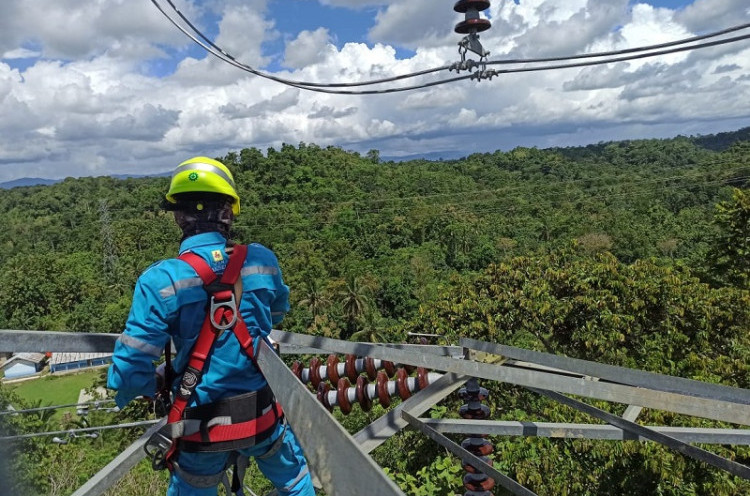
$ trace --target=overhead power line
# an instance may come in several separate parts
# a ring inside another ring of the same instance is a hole
[[[241,62],[202,33],[174,4],[171,0],[166,0],[171,9],[187,27],[183,26],[160,5],[159,0],[150,0],[168,20],[193,41],[214,56],[227,63],[251,74],[299,89],[330,94],[358,95],[384,94],[416,90],[446,84],[468,79],[487,79],[504,74],[572,68],[606,64],[657,56],[711,47],[741,41],[750,38],[750,34],[742,35],[703,43],[691,44],[703,40],[750,28],[750,23],[742,24],[707,34],[659,44],[612,51],[555,57],[485,61],[473,66],[498,65],[547,64],[528,67],[521,67],[499,70],[493,69],[437,80],[415,85],[367,90],[343,90],[338,88],[365,86],[389,83],[448,70],[459,69],[459,65],[455,64],[441,66],[395,76],[358,82],[337,82],[323,83],[286,79],[261,71]],[[549,65],[549,62],[557,62],[591,58],[601,59],[574,63]]]
[[[89,432],[126,428],[131,428],[147,426],[154,424],[160,421],[160,419],[155,420],[150,420],[135,422],[119,424],[100,426],[72,429],[25,434],[10,436],[0,437],[0,441],[9,441],[39,437],[61,435],[70,435]]]
[[[40,407],[18,410],[10,410],[0,411],[0,416],[14,414],[19,414],[37,412],[41,411],[75,407],[86,407],[93,406],[98,409],[103,404],[113,403],[115,400],[103,400],[84,403],[76,403],[59,405]]]

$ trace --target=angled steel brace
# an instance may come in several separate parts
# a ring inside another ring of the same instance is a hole
[[[602,420],[621,429],[662,444],[685,455],[704,462],[743,478],[750,480],[750,467],[729,460],[697,447],[690,445],[672,437],[609,413],[587,404],[552,391],[547,391],[529,387],[530,390],[583,412]]]
[[[716,384],[707,383],[683,378],[617,366],[524,349],[462,337],[459,342],[463,346],[471,349],[504,356],[512,359],[525,361],[556,368],[584,375],[596,377],[617,383],[681,394],[750,405],[750,390]]]
[[[98,496],[104,493],[146,456],[146,454],[143,448],[153,434],[159,430],[166,422],[166,417],[149,428],[145,433],[98,472],[82,486],[74,492],[72,496]]]
[[[286,416],[305,453],[312,472],[317,477],[327,494],[333,496],[368,496],[375,494],[386,496],[405,496],[395,484],[368,455],[363,452],[349,433],[334,419],[265,342],[261,340],[257,361],[268,382],[282,406]]]
[[[413,415],[418,416],[424,413],[441,400],[463,385],[470,378],[449,373],[444,375],[439,379],[403,402],[358,432],[354,436],[355,441],[359,443],[362,450],[369,453],[383,443],[391,436],[403,429],[408,424],[401,416],[401,411],[407,411]]]
[[[473,435],[543,437],[552,438],[649,441],[649,439],[641,437],[634,433],[623,430],[613,425],[517,421],[506,421],[420,418],[423,423],[441,433]],[[750,445],[750,429],[693,428],[649,425],[644,427],[670,436],[683,442],[709,444]]]
[[[551,372],[481,363],[471,360],[460,360],[443,356],[409,352],[369,343],[357,343],[322,337],[280,332],[278,341],[327,350],[331,352],[344,354],[348,353],[454,373],[528,387],[532,387],[620,403],[631,404],[738,424],[750,425],[750,405],[672,393],[601,381],[594,381]]]
[[[423,423],[418,419],[405,411],[401,411],[402,417],[413,427],[418,430],[431,439],[447,449],[465,463],[474,467],[479,471],[493,478],[495,482],[514,494],[518,496],[537,496],[535,493],[521,485],[517,482],[506,475],[502,473],[462,447]]]

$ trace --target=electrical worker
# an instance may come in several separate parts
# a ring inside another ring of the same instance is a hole
[[[313,496],[314,492],[305,457],[252,354],[289,309],[288,288],[283,282],[277,259],[273,252],[259,244],[235,245],[228,239],[233,220],[240,210],[240,201],[231,172],[222,162],[204,157],[194,157],[180,164],[173,173],[165,204],[183,233],[179,259],[167,259],[150,266],[138,279],[125,329],[117,342],[108,376],[108,387],[117,391],[115,401],[120,408],[138,396],[155,397],[159,375],[154,365],[166,348],[166,390],[171,389],[168,423],[155,437],[156,450],[151,463],[157,468],[169,468],[171,472],[168,496],[216,496],[219,483],[230,486],[226,471],[233,464],[235,474],[230,489],[241,496],[244,471],[249,456],[254,456],[260,469],[282,495]],[[171,365],[170,339],[174,342],[176,354]],[[235,272],[237,281],[224,281],[230,271]],[[230,263],[234,253],[238,262]]]

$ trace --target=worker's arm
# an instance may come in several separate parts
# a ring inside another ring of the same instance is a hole
[[[115,399],[118,406],[123,407],[137,396],[152,396],[156,390],[155,371],[154,361],[159,359],[170,336],[168,330],[172,312],[170,308],[170,299],[160,294],[160,282],[165,280],[153,266],[139,278],[134,292],[132,305],[125,329],[116,343],[111,367],[108,372],[107,387],[117,391]]]

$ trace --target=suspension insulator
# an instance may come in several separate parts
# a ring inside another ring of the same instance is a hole
[[[382,361],[382,363],[383,369],[390,378],[394,377],[396,373],[396,367],[394,363],[390,361]]]
[[[428,370],[420,366],[417,370],[417,382],[420,390],[425,389],[429,384],[429,374]]]
[[[366,412],[371,410],[372,406],[372,400],[368,394],[367,387],[369,382],[365,376],[359,376],[356,382],[356,398],[362,409],[362,410]]]
[[[347,354],[345,360],[345,375],[352,381],[356,381],[356,379],[359,374],[357,370],[356,363],[357,359],[355,355]]]
[[[478,33],[488,30],[491,26],[491,22],[486,19],[479,18],[475,19],[468,19],[460,22],[454,27],[454,31],[459,34],[463,34]]]
[[[310,362],[309,372],[310,382],[316,390],[322,379],[320,375],[320,368],[322,364],[320,360],[316,357],[313,357]]]
[[[480,456],[486,456],[490,454],[494,451],[494,447],[487,439],[481,438],[467,438],[462,441],[461,446],[465,449],[473,454]]]
[[[328,394],[331,390],[330,385],[326,382],[321,382],[318,387],[317,394],[317,398],[329,412],[333,412],[333,407],[330,403]]]
[[[378,373],[376,381],[376,389],[379,401],[381,405],[385,408],[390,407],[391,400],[390,396],[388,392],[388,377],[386,373],[382,371]]]
[[[408,385],[408,373],[405,368],[400,368],[396,374],[397,378],[396,381],[399,397],[403,400],[408,399],[411,395]]]
[[[454,11],[465,14],[465,19],[454,26],[454,31],[459,34],[466,34],[483,32],[491,27],[491,22],[479,16],[479,11],[486,10],[490,5],[489,0],[459,0],[454,6]]]
[[[467,387],[463,387],[459,389],[458,394],[459,398],[466,401],[482,401],[486,400],[489,396],[489,392],[486,388],[482,387],[475,388],[469,389]]]
[[[495,484],[495,480],[482,473],[468,473],[463,478],[463,483],[465,488],[474,491],[488,491],[494,488]]]
[[[364,359],[365,367],[365,371],[369,380],[375,380],[377,376],[377,370],[375,364],[375,360],[369,356]]]
[[[301,362],[297,361],[294,361],[291,370],[293,373],[300,381],[305,382],[302,378],[302,372],[304,367],[303,366]]]
[[[330,354],[327,360],[326,363],[327,376],[331,383],[337,384],[340,377],[338,371],[339,358],[334,354]]]
[[[351,411],[352,406],[348,396],[348,390],[350,387],[350,381],[346,378],[342,378],[338,381],[337,390],[337,395],[338,405],[341,410],[343,414],[348,415]]]
[[[466,463],[465,463],[461,465],[465,471],[471,473],[481,473],[481,472],[471,465]],[[487,456],[480,456],[479,458],[486,463],[491,466],[493,466],[494,461]]]
[[[454,7],[454,11],[461,13],[465,13],[471,9],[482,11],[488,9],[490,6],[490,0],[460,0],[455,3]]]
[[[482,404],[478,404],[478,408],[472,408],[472,404],[466,404],[461,406],[459,410],[459,414],[462,418],[466,419],[477,420],[484,420],[490,417],[490,408],[486,405]]]

